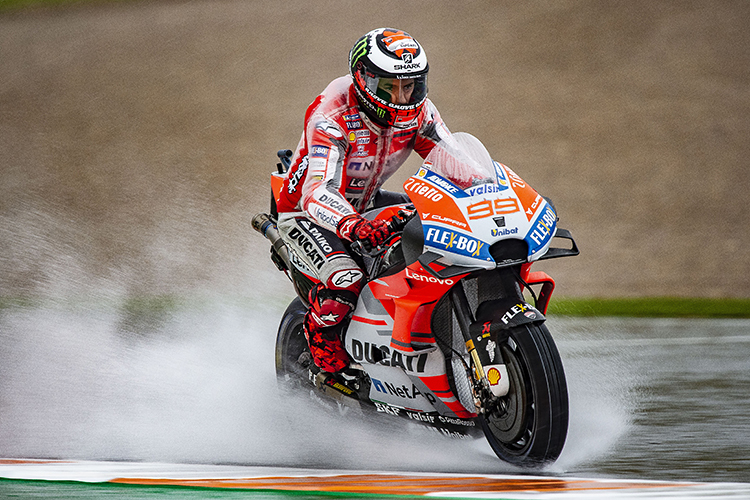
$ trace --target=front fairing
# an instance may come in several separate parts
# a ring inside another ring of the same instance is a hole
[[[492,249],[498,242],[511,239],[520,240],[526,243],[525,262],[535,261],[546,253],[557,228],[557,216],[553,206],[508,167],[492,160],[479,141],[467,134],[454,134],[455,144],[439,144],[427,158],[416,174],[405,181],[404,188],[419,213],[424,235],[424,251],[441,255],[441,264],[490,269],[504,264],[495,260]]]

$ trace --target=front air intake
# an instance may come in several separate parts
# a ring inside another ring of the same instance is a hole
[[[515,239],[506,239],[495,243],[490,248],[490,254],[495,261],[498,267],[505,265],[512,265],[526,262],[528,254],[528,245],[525,240]]]

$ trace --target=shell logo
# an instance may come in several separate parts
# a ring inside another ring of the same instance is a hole
[[[487,378],[490,384],[494,386],[498,384],[501,378],[501,374],[499,370],[498,369],[493,367],[488,370],[487,374]]]
[[[352,131],[351,133],[350,131],[348,138],[351,143],[356,143],[357,138],[355,133]]]

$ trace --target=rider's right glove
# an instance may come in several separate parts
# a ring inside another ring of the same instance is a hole
[[[341,238],[353,242],[360,241],[366,251],[379,246],[389,237],[391,231],[386,221],[376,219],[371,221],[364,218],[357,214],[351,214],[341,219],[337,227],[337,235]]]

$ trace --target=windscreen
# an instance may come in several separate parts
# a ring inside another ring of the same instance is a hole
[[[487,150],[477,138],[467,133],[459,132],[436,145],[426,158],[424,163],[427,168],[452,182],[462,190],[479,184],[494,183],[496,178],[493,162]]]

